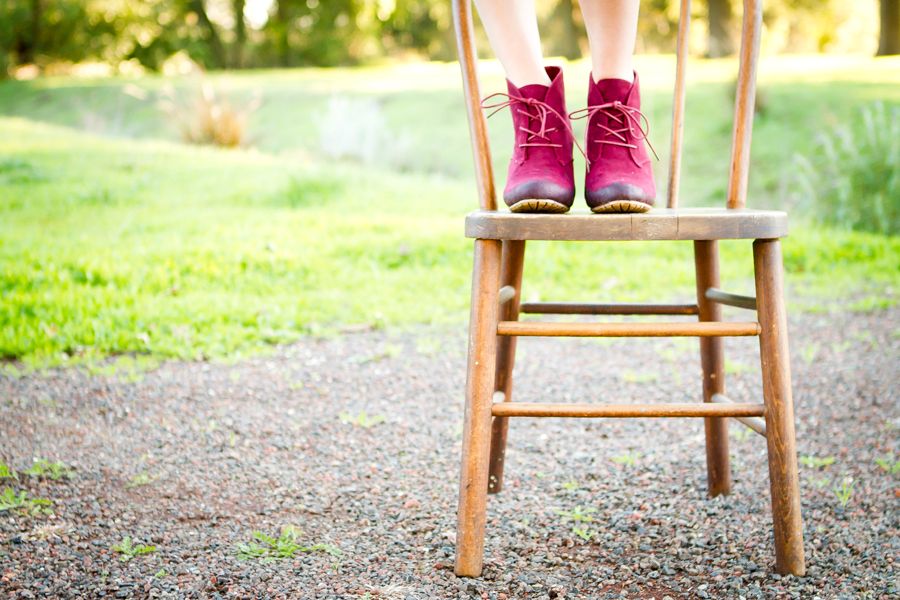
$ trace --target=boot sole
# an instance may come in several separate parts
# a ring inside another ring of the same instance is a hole
[[[651,206],[643,202],[631,200],[617,200],[592,208],[593,213],[601,214],[608,213],[644,213],[650,211]]]
[[[518,213],[564,213],[569,211],[570,207],[554,200],[546,199],[526,199],[517,202],[510,206],[510,211]]]

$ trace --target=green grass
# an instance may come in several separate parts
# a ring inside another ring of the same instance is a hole
[[[296,527],[288,525],[283,527],[278,537],[271,536],[259,531],[253,531],[251,542],[243,542],[236,545],[237,557],[243,560],[255,559],[264,562],[270,562],[275,560],[292,558],[298,553],[323,552],[337,559],[343,554],[340,549],[333,545],[321,543],[307,546],[299,543],[301,533]]]
[[[29,497],[26,491],[22,490],[16,492],[12,487],[4,487],[0,495],[0,514],[8,511],[15,512],[22,515],[35,517],[40,516],[52,515],[52,503],[49,499]]]
[[[156,547],[152,545],[135,544],[131,537],[126,536],[121,542],[112,546],[111,550],[118,553],[121,562],[128,562],[134,558],[152,553],[156,551]]]
[[[114,374],[118,363],[130,374],[161,359],[234,359],[309,335],[327,335],[345,326],[395,327],[413,324],[464,323],[467,308],[472,244],[462,236],[462,216],[476,204],[457,66],[434,64],[365,69],[267,71],[211,75],[214,84],[238,97],[260,92],[265,103],[252,122],[256,148],[231,151],[183,146],[155,107],[156,94],[169,82],[156,76],[135,81],[58,79],[0,83],[0,360],[22,361],[26,369],[58,364],[89,364],[95,373]],[[766,105],[755,132],[750,206],[780,207],[779,189],[792,154],[812,149],[812,135],[823,121],[842,121],[861,104],[877,99],[900,104],[900,60],[796,58],[763,63],[761,87]],[[694,294],[690,243],[554,244],[530,244],[524,295],[546,299],[687,300]],[[879,309],[896,303],[900,239],[824,228],[796,220],[784,247],[793,307],[811,310]],[[685,204],[721,205],[726,185],[732,62],[699,61],[691,66],[683,195]],[[323,132],[339,128],[351,137],[360,126],[352,109],[332,124],[328,106],[337,95],[361,105],[374,102],[384,123],[380,135],[407,140],[382,152],[336,160],[320,155]],[[640,67],[657,151],[667,148],[669,58],[642,58]],[[723,278],[736,293],[752,290],[749,242],[723,243]],[[491,123],[498,174],[503,172],[510,131],[500,114]],[[585,91],[580,77],[569,77],[570,105],[577,108]],[[485,91],[499,87],[497,66],[489,65]],[[129,85],[143,89],[144,100],[122,93]],[[97,366],[98,361],[119,355],[117,364]],[[573,75],[587,69],[581,62],[569,68]]]
[[[75,476],[75,471],[70,467],[64,463],[59,461],[51,462],[45,459],[36,459],[31,467],[22,472],[24,474],[33,477],[53,480],[58,481],[64,479],[73,479]]]

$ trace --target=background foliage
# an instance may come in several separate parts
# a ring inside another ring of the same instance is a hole
[[[124,63],[154,70],[161,68],[169,57],[181,52],[207,68],[235,68],[351,64],[410,54],[429,59],[452,60],[454,51],[449,0],[1,0],[0,5],[0,75],[16,65],[33,64],[43,67],[60,63],[94,60],[117,65]],[[856,2],[848,0],[769,0],[764,6],[768,48],[775,51],[847,51],[888,54],[898,52],[897,31],[900,19],[899,0]],[[740,0],[705,0],[694,3],[692,46],[699,55],[722,56],[733,52],[741,8]],[[577,3],[572,0],[537,0],[548,53],[573,58],[581,55],[586,44]],[[643,0],[639,51],[670,51],[677,31],[678,0]]]

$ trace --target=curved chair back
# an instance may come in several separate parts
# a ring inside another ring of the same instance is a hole
[[[749,169],[752,126],[755,109],[756,79],[762,21],[762,0],[743,0],[744,6],[738,76],[736,90],[729,182],[727,196],[727,208],[738,209],[745,207]],[[496,210],[497,205],[489,143],[485,119],[481,109],[476,56],[474,41],[471,0],[453,0],[453,15],[473,153],[475,159],[480,208],[484,210]],[[683,142],[685,87],[688,37],[690,21],[690,0],[681,0],[676,56],[676,72],[667,192],[667,207],[677,208]]]

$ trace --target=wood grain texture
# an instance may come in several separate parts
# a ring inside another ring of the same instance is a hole
[[[728,336],[754,336],[759,334],[760,326],[755,322],[743,322],[649,323],[582,323],[515,321],[500,321],[497,327],[498,335],[531,336],[589,337],[663,337]]]
[[[501,415],[511,417],[558,417],[581,418],[655,418],[678,417],[742,417],[759,416],[765,413],[765,406],[761,404],[737,404],[687,403],[653,404],[597,404],[547,403],[494,403],[492,411],[495,416]]]
[[[518,319],[524,261],[525,241],[503,241],[502,252],[500,282],[502,288],[513,288],[515,292],[510,300],[501,305],[500,319],[506,321],[514,321]],[[508,426],[508,418],[494,416],[492,425],[488,493],[499,493],[502,489]],[[502,393],[505,402],[510,402],[512,398],[513,371],[515,362],[516,336],[501,336],[497,342],[496,370],[494,390]]]
[[[728,437],[728,421],[722,418],[707,418],[704,422],[706,445],[707,479],[708,494],[713,497],[730,493],[732,487]],[[721,306],[709,300],[706,295],[706,289],[720,285],[718,246],[717,241],[694,241],[697,303],[699,308],[699,321],[704,322],[718,322],[722,320]],[[716,337],[704,337],[699,339],[702,373],[703,402],[711,403],[713,395],[724,393],[725,389],[724,352],[723,339]]]
[[[680,0],[680,15],[676,46],[676,62],[675,85],[673,104],[671,139],[670,150],[670,160],[667,191],[667,208],[674,208],[678,207],[678,197],[681,169],[682,156],[686,89],[686,70],[688,58],[691,0]]]
[[[489,142],[485,117],[481,108],[481,98],[477,70],[477,55],[474,40],[474,30],[470,0],[453,0],[452,6],[459,62],[461,67],[465,99],[479,196],[479,205],[482,210],[496,210],[497,207]]]
[[[455,571],[459,576],[478,577],[482,570],[492,416],[491,409],[495,378],[497,336],[495,332],[498,317],[498,291],[501,250],[501,242],[490,240],[475,240],[468,354],[465,412],[463,435],[458,514],[456,560]]]
[[[466,217],[465,232],[467,237],[489,239],[604,241],[683,240],[749,239],[783,237],[787,234],[787,214],[780,211],[746,210],[730,210],[723,208],[681,208],[677,209],[655,209],[647,213],[631,214],[609,214],[599,215],[577,211],[564,214],[533,214],[502,211],[475,211]]]
[[[741,42],[734,114],[731,163],[727,197],[727,207],[731,209],[740,209],[745,207],[749,174],[752,131],[755,109],[757,68],[762,24],[762,0],[744,0]],[[775,238],[784,236],[769,235],[758,238]]]
[[[698,315],[698,306],[693,304],[665,304],[593,303],[563,302],[529,302],[520,304],[520,312],[532,314],[570,314],[593,315]]]
[[[779,240],[756,240],[753,245],[757,303],[760,326],[760,348],[763,392],[766,409],[765,415],[767,434],[768,459],[775,541],[776,569],[781,574],[803,575],[805,570],[798,472],[796,451],[788,340],[787,320],[783,296],[784,292],[781,249]]]

